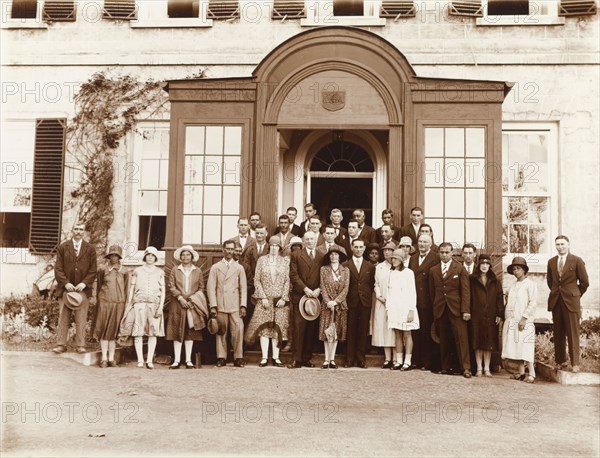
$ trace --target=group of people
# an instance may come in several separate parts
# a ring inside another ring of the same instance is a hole
[[[192,351],[194,340],[202,340],[204,327],[216,336],[217,368],[226,365],[229,333],[236,367],[244,367],[243,348],[258,341],[263,355],[259,367],[267,366],[270,354],[273,366],[284,367],[279,352],[292,351],[293,359],[287,368],[314,367],[312,358],[315,335],[323,342],[325,354],[322,369],[337,369],[336,354],[339,341],[347,343],[343,366],[367,368],[366,355],[369,345],[382,348],[385,357],[383,368],[404,371],[418,368],[444,374],[461,373],[464,377],[471,378],[471,350],[476,358],[476,376],[492,377],[490,366],[492,352],[499,350],[498,327],[502,322],[502,357],[520,361],[517,379],[532,383],[535,379],[534,357],[535,327],[533,322],[537,296],[536,285],[527,278],[528,268],[525,258],[516,257],[506,270],[517,278],[505,297],[501,283],[492,270],[492,258],[485,253],[476,256],[476,246],[466,243],[462,248],[462,261],[453,260],[454,246],[450,243],[434,244],[432,227],[424,223],[422,208],[412,208],[408,226],[395,227],[392,210],[383,210],[383,225],[376,230],[365,224],[365,210],[356,209],[346,227],[342,227],[343,215],[339,209],[331,210],[330,221],[324,228],[313,204],[304,205],[306,220],[296,225],[297,210],[291,206],[278,220],[278,226],[270,238],[258,212],[238,220],[238,234],[222,243],[223,259],[211,266],[206,286],[201,268],[196,265],[200,254],[190,245],[183,246],[174,251],[174,263],[166,280],[164,270],[156,266],[158,251],[151,246],[144,251],[143,264],[131,273],[121,265],[121,247],[111,245],[106,256],[107,263],[96,272],[95,250],[83,239],[84,225],[74,225],[73,238],[59,246],[55,267],[60,307],[57,354],[65,351],[71,310],[75,312],[77,352],[85,352],[85,320],[93,283],[97,278],[97,309],[93,335],[100,341],[102,353],[101,367],[116,366],[114,355],[117,340],[124,344],[134,341],[139,366],[151,369],[158,336],[173,342],[174,359],[170,369],[193,368]],[[566,367],[566,339],[573,372],[578,372],[580,300],[589,284],[583,260],[569,253],[569,239],[562,235],[555,239],[558,256],[548,262],[547,281],[551,291],[548,302],[554,321],[556,361],[559,366]],[[143,355],[143,338],[149,343],[145,361]],[[168,291],[168,319],[163,312]]]

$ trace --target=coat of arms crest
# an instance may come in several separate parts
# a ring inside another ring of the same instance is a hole
[[[323,108],[329,111],[337,111],[342,109],[345,105],[345,91],[322,91],[321,96],[321,104]]]

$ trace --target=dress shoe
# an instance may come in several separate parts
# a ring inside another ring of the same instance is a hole
[[[108,366],[111,367],[119,367],[117,363],[115,362],[117,361],[111,360],[113,361],[108,361]]]
[[[226,365],[226,360],[223,358],[218,358],[216,363],[216,367],[222,367]]]
[[[87,353],[87,351],[85,347],[78,347],[76,350],[76,351],[78,354],[82,354]]]
[[[392,365],[392,362],[390,361],[385,361],[382,367],[382,369],[390,369]]]
[[[482,377],[483,375],[483,371],[481,370],[477,370],[475,374],[475,377]]]
[[[103,360],[99,363],[99,367],[102,368],[107,368],[108,366],[108,362],[107,360]]]
[[[422,371],[425,371],[430,370],[425,366],[424,366],[420,367],[421,372]]]
[[[268,363],[268,360],[266,359],[262,359],[259,364],[258,366],[261,367],[266,367]]]
[[[273,360],[272,362],[273,366],[278,367],[284,367],[284,365],[281,361],[281,360],[277,358],[278,359]]]
[[[338,367],[336,363],[333,360],[329,362],[329,368],[332,369],[337,369]]]
[[[179,361],[175,361],[172,365],[169,366],[169,369],[174,370],[176,370],[180,368],[180,363]]]
[[[328,369],[329,367],[329,361],[324,361],[321,367],[323,369]]]
[[[572,373],[578,373],[580,371],[579,366],[575,365],[573,366],[572,367]]]
[[[394,363],[390,369],[393,370],[401,370],[402,365],[399,363]]]
[[[185,365],[186,369],[195,369],[195,368],[194,364],[190,361],[186,361]]]
[[[236,367],[243,368],[245,365],[245,363],[243,359],[241,358],[236,358],[234,361],[234,366]]]
[[[484,372],[484,376],[487,377],[491,377],[493,376],[491,372],[492,371],[486,370]]]
[[[471,371],[467,369],[463,373],[463,377],[466,378],[471,378],[472,376],[472,375]]]
[[[54,353],[59,354],[63,353],[67,351],[67,349],[65,346],[59,345],[55,347],[52,350]]]
[[[442,369],[439,373],[442,375],[452,375],[452,371],[450,370]]]
[[[302,367],[302,363],[299,361],[293,361],[292,363],[287,366],[287,368],[292,369],[300,368]]]
[[[315,366],[311,361],[305,361],[303,362],[302,363],[303,367],[312,368],[316,367]]]
[[[291,346],[288,344],[280,351],[285,352],[289,352],[291,350]]]
[[[361,361],[359,362],[358,362],[357,366],[360,368],[366,369],[368,367],[365,361]]]
[[[413,368],[411,366],[407,364],[403,364],[400,370],[403,371],[409,371]]]
[[[147,362],[146,364],[146,368],[152,370],[154,369],[154,366],[152,362]]]

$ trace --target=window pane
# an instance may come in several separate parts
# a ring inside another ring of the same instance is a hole
[[[0,214],[0,247],[11,248],[27,248],[29,244],[30,214],[29,212],[23,213],[4,212]]]
[[[445,162],[444,172],[444,176],[445,186],[450,187],[465,187],[464,177],[465,179],[464,160],[447,159]]]
[[[184,186],[184,199],[183,212],[187,214],[202,214],[203,190],[203,186]]]
[[[530,242],[529,251],[531,253],[541,253],[550,251],[549,241],[547,235],[547,225],[534,224],[529,227],[529,238]]]
[[[206,154],[220,155],[223,154],[223,134],[224,126],[206,126]]]
[[[155,189],[159,188],[160,160],[155,160],[143,159],[142,162],[141,183],[140,185],[142,189]]]
[[[224,155],[242,155],[242,126],[225,126],[225,134]]]
[[[160,166],[159,187],[161,189],[167,189],[168,187],[168,160],[164,159],[160,160]]]
[[[186,134],[185,155],[203,155],[205,150],[204,145],[205,126],[187,126],[186,129]]]
[[[240,188],[237,186],[223,186],[223,206],[222,213],[232,215],[239,215],[240,207]]]
[[[159,205],[158,209],[160,213],[166,213],[167,209],[167,200],[168,192],[166,191],[159,191]]]
[[[427,218],[426,223],[430,225],[433,231],[435,243],[439,245],[443,241],[444,231],[444,219]]]
[[[237,225],[238,215],[234,216],[222,216],[222,234],[223,242],[229,238],[234,238],[237,234]]]
[[[425,157],[442,157],[444,154],[444,128],[425,128]]]
[[[2,187],[10,187],[19,188],[24,187],[31,188],[32,184],[36,129],[35,122],[12,122],[8,121],[2,123],[0,145],[2,156]]]
[[[153,215],[149,216],[140,216],[139,219],[138,245],[137,250],[144,250],[149,246],[153,246],[160,250],[164,245],[166,230],[166,216],[160,216]]]
[[[528,246],[528,229],[527,225],[523,224],[509,224],[509,230],[510,244],[509,249],[511,253],[526,253]]]
[[[142,155],[147,158],[161,158],[168,159],[169,145],[169,130],[165,128],[148,127],[141,130],[142,142],[141,141]]]
[[[198,244],[202,243],[201,237],[202,223],[202,216],[198,215],[183,215],[183,236],[182,234],[184,244]]]
[[[3,210],[8,209],[11,211],[18,211],[29,212],[31,204],[31,196],[32,188],[20,188],[2,188],[2,193],[0,194],[1,200],[1,206]]]
[[[524,197],[510,197],[508,200],[508,221],[511,223],[526,222],[528,219],[528,199]]]
[[[444,183],[443,178],[443,159],[431,158],[426,158],[424,162],[425,166],[423,173],[424,175],[425,187],[443,187]]]
[[[221,216],[204,216],[203,235],[203,244],[221,244]]]
[[[209,184],[222,184],[222,166],[223,156],[205,156],[205,160],[203,168],[204,170],[204,183]]]
[[[445,156],[460,157],[464,157],[465,153],[464,144],[464,128],[445,128]]]
[[[481,189],[468,189],[466,192],[466,209],[465,216],[471,218],[485,218],[485,190]]]
[[[485,159],[466,159],[465,171],[466,183],[464,184],[468,187],[474,187],[485,188]],[[492,168],[490,168],[490,173],[494,173]],[[494,178],[493,176],[490,178]]]
[[[485,221],[483,220],[468,219],[466,222],[466,229],[465,242],[473,243],[479,248],[483,247],[485,243]]]
[[[473,157],[485,157],[485,128],[466,128],[466,156]]]
[[[217,215],[221,214],[221,198],[222,188],[219,186],[204,186],[204,214],[210,214]]]
[[[204,158],[201,156],[186,156],[185,161],[184,184],[203,184],[203,168]]]
[[[549,223],[549,212],[548,205],[549,199],[546,197],[530,197],[529,202],[528,221],[531,223]]]
[[[445,189],[445,217],[456,217],[460,218],[464,217],[465,212],[464,203],[464,189]]]
[[[444,241],[450,242],[456,247],[461,247],[464,243],[465,239],[464,234],[464,220],[446,219],[445,222]]]
[[[144,191],[140,191],[140,214],[151,214],[159,212],[159,191],[146,190]]]
[[[223,157],[223,184],[233,184],[240,185],[241,163],[241,156],[232,156],[228,157]]]
[[[443,189],[437,189],[425,188],[425,209],[427,209],[427,216],[429,222],[429,217],[443,217]]]

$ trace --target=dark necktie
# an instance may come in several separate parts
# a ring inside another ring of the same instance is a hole
[[[559,280],[562,276],[562,275],[564,267],[564,257],[560,257],[559,259],[558,266]]]

